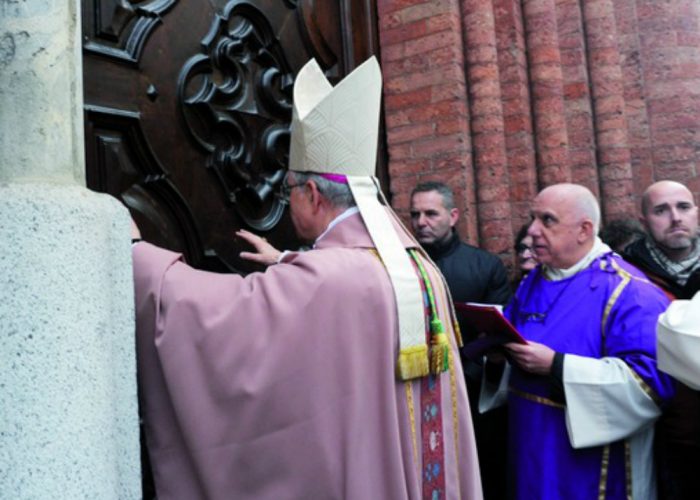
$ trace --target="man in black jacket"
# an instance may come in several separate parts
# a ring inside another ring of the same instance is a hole
[[[691,299],[700,288],[700,241],[698,237],[698,208],[689,189],[680,183],[664,179],[649,186],[642,196],[641,211],[641,220],[649,236],[632,243],[625,248],[623,257],[641,270],[673,299]],[[658,471],[659,498],[663,500],[682,500],[690,498],[700,498],[700,481],[697,476],[700,465],[700,393],[678,382],[675,396],[656,425],[656,443]]]
[[[454,202],[454,195],[449,187],[439,182],[426,182],[415,187],[411,195],[411,224],[415,236],[445,276],[453,298],[454,302],[475,302],[505,305],[510,298],[511,292],[505,267],[499,258],[490,253],[460,241],[455,229],[459,214]]]
[[[455,204],[453,192],[447,185],[439,182],[426,182],[416,186],[411,195],[411,224],[414,235],[444,275],[454,302],[475,302],[504,305],[510,300],[511,290],[505,267],[498,257],[490,253],[460,241],[455,229],[459,214]],[[478,399],[480,391],[482,367],[480,360],[463,359],[464,369],[475,432],[485,499],[494,500],[505,498],[506,444],[507,418],[504,407],[489,412],[483,415],[478,414]],[[473,333],[461,327],[465,343],[471,341]]]

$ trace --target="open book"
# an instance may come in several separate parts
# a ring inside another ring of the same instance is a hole
[[[461,350],[462,354],[469,359],[477,359],[484,355],[488,350],[506,343],[515,342],[526,344],[527,342],[516,329],[503,315],[501,311],[501,306],[492,304],[466,303],[455,302],[455,308],[459,315],[461,326],[468,328],[468,331],[464,332],[465,338],[476,338],[470,342],[466,343]]]

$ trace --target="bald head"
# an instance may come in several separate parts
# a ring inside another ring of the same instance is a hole
[[[533,238],[533,246],[539,261],[549,266],[564,269],[571,267],[584,257],[593,246],[600,222],[600,210],[597,200],[590,190],[583,186],[575,184],[557,184],[548,187],[541,191],[534,200],[531,214],[533,221],[527,233]]]
[[[545,194],[550,194],[569,211],[574,218],[578,220],[588,219],[593,225],[594,231],[594,235],[597,235],[600,225],[601,214],[599,204],[593,193],[587,188],[581,185],[568,183],[563,183],[550,186],[542,190],[538,196]]]
[[[642,195],[642,213],[641,220],[655,245],[672,261],[680,261],[689,256],[697,244],[698,226],[698,209],[694,202],[693,195],[687,187],[680,183],[668,180],[663,180],[650,185]]]
[[[651,199],[670,192],[674,192],[684,196],[689,200],[693,200],[693,195],[687,187],[681,183],[669,180],[663,180],[654,183],[647,187],[647,188],[642,195],[641,202],[641,208],[642,214],[644,217],[652,206]]]

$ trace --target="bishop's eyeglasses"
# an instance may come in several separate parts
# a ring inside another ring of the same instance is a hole
[[[294,184],[290,184],[285,181],[281,184],[279,189],[278,196],[281,202],[287,204],[289,203],[290,196],[293,188],[302,186],[306,183],[304,182]]]

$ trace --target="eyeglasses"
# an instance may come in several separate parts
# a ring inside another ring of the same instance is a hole
[[[305,183],[288,184],[285,180],[280,186],[278,196],[282,203],[289,203],[291,192],[293,188],[298,187],[305,185]]]
[[[532,247],[528,246],[524,244],[521,243],[515,246],[516,253],[520,254],[524,253],[529,250],[532,254]]]

